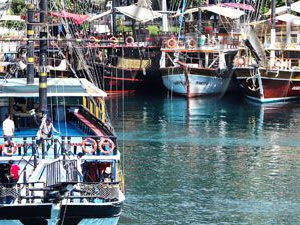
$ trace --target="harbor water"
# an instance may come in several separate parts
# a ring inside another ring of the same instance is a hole
[[[154,96],[122,96],[108,99],[107,106],[119,139],[123,157],[126,187],[126,200],[123,212],[119,222],[120,225],[134,225],[229,224],[300,224],[300,102],[293,102],[281,104],[255,105],[244,100],[239,96],[227,96],[223,98],[197,98],[188,100],[182,97]]]

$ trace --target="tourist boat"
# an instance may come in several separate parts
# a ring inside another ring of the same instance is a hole
[[[125,44],[120,44],[120,43],[104,45],[99,46],[94,52],[96,56],[95,65],[100,74],[102,74],[104,83],[104,90],[109,94],[129,92],[132,92],[146,88],[150,83],[159,79],[157,72],[159,67],[160,49],[158,43],[154,44],[150,41],[140,42],[135,42],[133,37],[128,35],[125,39]]]
[[[96,44],[92,45],[92,51],[88,55],[93,63],[96,67],[98,74],[102,76],[102,85],[108,94],[128,92],[144,89],[151,83],[159,82],[158,72],[160,56],[160,42],[155,38],[150,36],[149,30],[139,28],[132,33],[124,32],[120,35],[116,34],[114,21],[112,21],[113,27],[111,33],[115,35],[99,35],[91,37],[92,39],[101,40],[106,40],[107,44],[96,45]],[[141,23],[145,23],[161,16],[161,14],[150,9],[151,8],[145,0],[139,0],[137,3],[127,6],[114,7],[115,11],[124,16],[124,15],[137,22]],[[89,20],[91,24],[96,23],[100,18],[113,13],[112,9],[90,18]],[[90,44],[87,48],[91,49]]]
[[[32,225],[55,224],[62,224],[71,225],[96,223],[113,225],[117,223],[121,213],[124,200],[124,183],[121,167],[121,158],[115,133],[107,117],[104,100],[106,93],[84,78],[47,78],[49,71],[47,65],[47,38],[37,39],[40,46],[40,57],[39,78],[33,73],[34,59],[30,59],[33,55],[28,55],[28,59],[27,74],[27,78],[12,78],[0,80],[0,118],[3,119],[5,114],[9,114],[15,122],[15,132],[11,143],[2,140],[0,160],[0,223],[12,225],[16,224]],[[45,123],[46,118],[51,118],[60,134],[41,138],[37,132]],[[20,167],[18,183],[10,182],[10,159]],[[42,1],[40,7],[40,24],[46,23],[47,6],[46,1]],[[33,53],[34,46],[28,43],[28,52]],[[31,4],[26,8],[30,11],[35,9]],[[45,33],[45,29],[41,28],[41,38]],[[30,25],[27,33],[32,34]],[[32,36],[28,42],[32,41]],[[74,40],[78,42],[83,40]]]
[[[271,19],[273,25],[269,27],[269,20],[265,21],[260,21],[251,23],[245,36],[245,44],[239,47],[239,51],[234,62],[235,76],[246,97],[254,101],[262,103],[286,101],[300,98],[300,64],[299,60],[300,54],[300,48],[298,35],[298,31],[300,23],[300,18],[289,13],[274,17],[276,12]],[[300,1],[292,4],[291,10],[299,12]],[[280,11],[285,10],[286,12],[286,7],[280,7]]]
[[[204,95],[223,95],[226,91],[233,90],[235,86],[232,80],[232,63],[238,47],[240,39],[238,30],[228,30],[228,27],[221,27],[222,19],[226,18],[234,20],[239,18],[246,13],[239,10],[220,6],[209,6],[201,8],[210,14],[212,13],[220,18],[218,27],[220,31],[216,33],[214,28],[210,24],[205,28],[207,35],[202,34],[201,36],[196,33],[185,33],[184,36],[179,35],[170,37],[165,40],[165,44],[161,50],[162,56],[160,70],[164,86],[169,90],[175,93],[189,97]],[[198,9],[189,9],[180,15],[188,13],[196,12]]]

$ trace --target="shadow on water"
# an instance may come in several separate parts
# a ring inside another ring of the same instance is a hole
[[[122,216],[119,223],[124,225],[157,224],[171,225],[176,224],[298,224],[300,205],[299,175],[300,171],[299,150],[300,106],[299,102],[292,102],[285,104],[254,105],[244,101],[240,95],[232,95],[221,98],[199,98],[189,99],[173,96],[172,98],[148,95],[143,97],[135,96],[125,96],[107,100],[107,106],[119,138],[121,150],[123,151],[127,199]]]

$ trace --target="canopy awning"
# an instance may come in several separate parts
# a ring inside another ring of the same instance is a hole
[[[107,15],[112,13],[112,10],[108,10],[108,11],[101,13],[97,15],[93,16],[88,19],[89,22],[95,20],[99,19]]]
[[[214,5],[212,6],[202,7],[201,10],[204,11],[209,11],[222,16],[232,19],[237,19],[239,18],[246,13],[238,9],[229,8],[227,7],[223,7],[218,5]],[[185,10],[186,11],[182,14],[194,13],[192,12],[198,12],[198,8],[192,8]],[[181,16],[181,13],[177,13],[177,14],[173,16]]]
[[[117,11],[129,17],[142,23],[149,22],[147,21],[153,20],[162,16],[162,14],[158,12],[154,11],[141,7],[139,7],[135,5],[129,5],[131,6],[116,7]]]
[[[287,22],[291,23],[295,25],[300,25],[300,17],[294,15],[288,14],[282,14],[284,15],[276,16],[275,19],[280,21]]]
[[[296,25],[296,26],[300,25],[300,17],[298,16],[297,16],[290,14],[282,14],[284,15],[276,16],[275,19],[277,21],[288,22],[292,24],[292,25]],[[254,21],[248,24],[253,25],[257,25],[265,23],[271,23],[270,18],[266,20],[256,21]]]
[[[300,1],[296,2],[291,4],[291,11],[297,12],[300,13]],[[285,6],[280,6],[282,7],[277,7],[275,10],[275,14],[278,15],[282,14],[287,12],[287,7]],[[271,9],[266,13],[265,14],[265,15],[270,16],[271,14]]]
[[[70,19],[77,25],[79,25],[88,20],[89,16],[90,15],[85,15],[75,14],[63,11],[61,12],[49,12],[49,13],[51,16],[60,17],[68,19]]]
[[[23,22],[26,21],[22,19],[21,16],[15,15],[2,15],[0,19],[0,21],[19,21]]]
[[[242,11],[238,9],[236,9],[225,7],[215,5],[213,6],[203,7],[203,10],[209,11],[222,16],[233,19],[237,19],[246,14]]]
[[[124,15],[129,17],[139,22],[144,23],[149,22],[147,21],[153,20],[162,16],[162,14],[156,11],[151,10],[141,7],[138,6],[134,4],[129,6],[116,7],[116,10],[120,13],[124,14]],[[89,18],[89,21],[92,21],[100,18],[113,12],[111,11],[113,10],[109,10],[105,12],[94,16]]]
[[[223,6],[228,7],[235,8],[243,10],[251,11],[255,11],[255,9],[253,8],[254,7],[248,4],[240,3],[228,2],[226,3],[220,3],[219,6]]]
[[[81,97],[86,96],[101,97],[105,97],[108,95],[103,91],[90,82],[83,78],[77,79],[79,78],[48,78],[47,83],[48,87],[47,88],[47,97]],[[0,86],[1,88],[0,97],[39,97],[39,78],[34,78],[34,84],[28,86],[26,78],[13,78],[8,80],[2,79],[0,81]]]

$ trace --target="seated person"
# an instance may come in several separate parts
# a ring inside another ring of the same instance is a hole
[[[112,178],[111,167],[106,167],[106,168],[103,175],[101,181],[102,179],[102,182],[108,183],[113,181]]]

